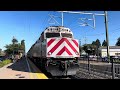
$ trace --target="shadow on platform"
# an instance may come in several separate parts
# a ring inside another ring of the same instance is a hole
[[[24,57],[23,59],[21,59],[9,66],[6,68],[9,68],[13,70],[26,72],[30,72],[26,61]],[[39,73],[36,71],[32,70],[32,67],[31,69],[32,73]],[[31,66],[30,64],[29,66]]]

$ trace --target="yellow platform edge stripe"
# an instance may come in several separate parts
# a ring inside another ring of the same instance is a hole
[[[30,63],[34,71],[38,72],[40,73],[35,73],[39,80],[40,79],[48,79],[48,78],[45,74],[41,73],[39,69],[33,64],[35,63],[33,63],[29,60],[28,60]],[[34,74],[30,73],[31,79],[33,79],[33,76],[32,76]],[[32,74],[32,75],[31,75],[31,74]]]
[[[36,73],[37,77],[40,79],[49,79],[42,73]]]
[[[30,72],[30,79],[34,79],[32,72]]]

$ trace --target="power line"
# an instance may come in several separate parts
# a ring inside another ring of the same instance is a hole
[[[46,26],[47,22],[48,15],[46,15],[46,16],[42,24],[41,23],[42,27],[42,28]],[[50,12],[49,10],[48,14],[52,13]]]
[[[85,35],[88,36],[93,36],[104,35],[106,33],[97,33],[99,34],[89,35]],[[112,30],[112,32],[108,32],[112,34],[117,33],[114,31],[116,31],[120,30],[120,28],[119,28]]]

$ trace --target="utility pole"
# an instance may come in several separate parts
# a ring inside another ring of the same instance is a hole
[[[81,43],[81,39],[79,39],[80,51],[80,56],[82,51],[81,48],[82,48]]]
[[[109,44],[108,31],[108,22],[107,18],[108,20],[107,15],[107,11],[104,11],[105,15],[105,22],[106,32],[106,36],[107,48],[107,55],[109,63],[110,63],[110,62],[111,58],[110,60],[109,48]],[[111,66],[112,72],[112,79],[116,78],[115,77],[115,71],[114,64],[114,60],[112,58],[112,68]]]
[[[105,15],[105,24],[106,32],[106,36],[107,48],[107,57],[110,64],[110,59],[109,48],[109,44],[108,31],[108,20],[107,15],[107,11],[104,11]]]
[[[15,45],[14,47],[15,43],[13,41],[13,56],[14,54],[14,49]],[[14,37],[13,35],[13,39],[16,39]]]

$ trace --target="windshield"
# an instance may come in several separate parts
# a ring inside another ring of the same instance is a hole
[[[72,38],[72,34],[68,33],[61,33],[62,38],[63,37],[67,37]]]
[[[46,38],[56,37],[60,37],[60,33],[46,33]]]

